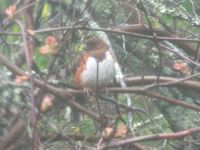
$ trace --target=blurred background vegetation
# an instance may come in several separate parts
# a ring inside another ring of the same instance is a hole
[[[102,34],[94,29],[100,28],[105,31],[105,35],[111,44],[126,80],[127,79],[128,88],[140,88],[149,85],[156,84],[156,86],[147,90],[161,95],[173,101],[169,103],[160,98],[142,93],[138,92],[130,93],[132,104],[134,134],[135,137],[163,133],[173,133],[191,128],[198,127],[200,124],[199,112],[200,108],[200,81],[199,77],[200,35],[200,1],[194,0],[153,0],[149,1],[137,0],[16,0],[1,0],[0,11],[0,53],[10,60],[10,64],[14,64],[26,72],[30,71],[24,53],[24,44],[19,25],[17,21],[21,23],[25,32],[29,52],[33,61],[33,65],[31,66],[33,77],[38,79],[46,83],[61,89],[73,88],[73,81],[72,68],[77,56],[80,56],[84,46],[84,38],[90,35],[99,36]],[[30,109],[34,106],[31,100],[31,94],[30,90],[33,85],[23,76],[15,74],[11,69],[4,65],[0,58],[0,147],[6,150],[38,149],[34,141],[39,141],[39,148],[42,149],[60,150],[69,149],[95,149],[100,139],[105,128],[101,128],[102,123],[87,115],[83,115],[81,121],[77,123],[69,121],[68,106],[68,101],[48,91],[47,89],[35,86],[33,92],[36,105],[33,109],[36,111],[36,129],[31,121],[33,113]],[[200,149],[199,143],[200,135],[198,132],[185,137],[168,140],[161,139],[157,141],[151,140],[134,144],[129,143],[111,149],[140,149],[195,150]],[[128,122],[127,111],[129,110],[124,93],[110,94],[102,94],[107,97],[103,100],[100,100],[102,113],[111,117],[105,124],[111,128],[115,125],[119,126]],[[176,79],[188,77],[191,82],[191,86],[180,84],[181,81],[176,84],[161,86],[158,83],[163,81],[161,77],[170,77],[170,79]],[[96,107],[95,96],[90,95],[84,107],[93,112],[98,113]],[[105,99],[110,98],[128,107],[124,109],[119,104],[116,109],[114,103]],[[53,46],[47,44],[47,37],[53,37],[56,41]],[[132,84],[128,83],[128,79],[136,79],[137,76],[144,79]],[[186,108],[177,104],[172,100],[175,100],[186,103]],[[128,135],[122,134],[120,138],[127,138],[134,135],[129,130]],[[120,113],[121,119],[116,125],[116,113]],[[150,82],[145,82],[145,77],[154,77],[154,80]],[[42,48],[46,48],[47,53],[42,54]],[[174,68],[175,63],[179,65],[180,69]],[[33,135],[35,128],[37,133],[35,138]],[[164,37],[166,40],[160,40],[159,37]],[[12,11],[11,5],[17,9]],[[173,40],[173,38],[180,38],[180,40]],[[183,41],[189,39],[191,41]],[[190,103],[193,107],[189,107]],[[186,67],[181,68],[182,65]]]

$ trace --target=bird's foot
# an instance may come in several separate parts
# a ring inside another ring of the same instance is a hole
[[[108,87],[103,87],[102,90],[106,92],[105,93],[106,95],[110,92]]]
[[[90,96],[90,92],[93,91],[89,88],[85,88],[83,89],[85,96],[86,94],[88,98]]]

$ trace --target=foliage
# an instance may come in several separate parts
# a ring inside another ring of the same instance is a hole
[[[149,1],[137,0],[127,0],[121,1],[111,0],[91,1],[75,0],[50,0],[46,1],[40,0],[35,1],[27,0],[27,5],[23,0],[13,1],[1,0],[0,13],[0,89],[0,135],[2,139],[0,146],[5,149],[16,147],[15,149],[45,149],[98,149],[105,149],[105,145],[114,149],[133,149],[138,146],[148,149],[199,149],[198,140],[200,136],[199,131],[194,134],[190,129],[194,129],[200,125],[199,112],[200,97],[199,92],[199,50],[200,2],[193,0],[153,0]],[[96,96],[93,90],[90,95],[85,94],[81,99],[87,98],[86,102],[81,103],[82,109],[71,103],[78,91],[73,81],[73,68],[77,62],[77,57],[81,57],[84,50],[84,43],[88,36],[106,37],[97,29],[102,30],[111,44],[124,76],[123,80],[127,81],[127,88],[119,88],[120,83],[110,84],[106,92],[99,87],[101,97]],[[83,113],[79,122],[70,122],[69,107],[77,109]],[[141,140],[122,145],[124,139],[130,140],[141,136]],[[157,141],[142,136],[158,135]],[[131,107],[127,102],[127,92],[131,99]],[[190,134],[176,137],[183,134],[185,130]],[[128,112],[132,112],[132,118],[128,117]],[[187,69],[180,69],[183,63]],[[93,116],[101,114],[100,119]],[[131,126],[128,122],[133,119]],[[4,57],[9,61],[5,63]],[[97,105],[99,101],[100,111]],[[134,133],[130,130],[134,127]],[[119,143],[112,145],[115,141]],[[166,135],[162,133],[172,133]],[[175,63],[178,67],[174,68]]]

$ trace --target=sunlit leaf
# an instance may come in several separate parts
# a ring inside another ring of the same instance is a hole
[[[42,12],[42,16],[41,14],[42,18],[48,17],[50,15],[51,9],[50,5],[46,3],[45,2]]]

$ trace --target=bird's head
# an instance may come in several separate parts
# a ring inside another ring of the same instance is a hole
[[[93,38],[88,38],[85,43],[85,54],[88,54],[86,55],[91,56],[95,58],[99,61],[102,61],[105,57],[106,52],[109,50],[109,46],[106,43],[106,42],[101,39],[96,37],[91,37]]]
[[[85,43],[85,50],[88,51],[104,51],[108,50],[108,46],[102,39],[94,37],[87,39]]]

